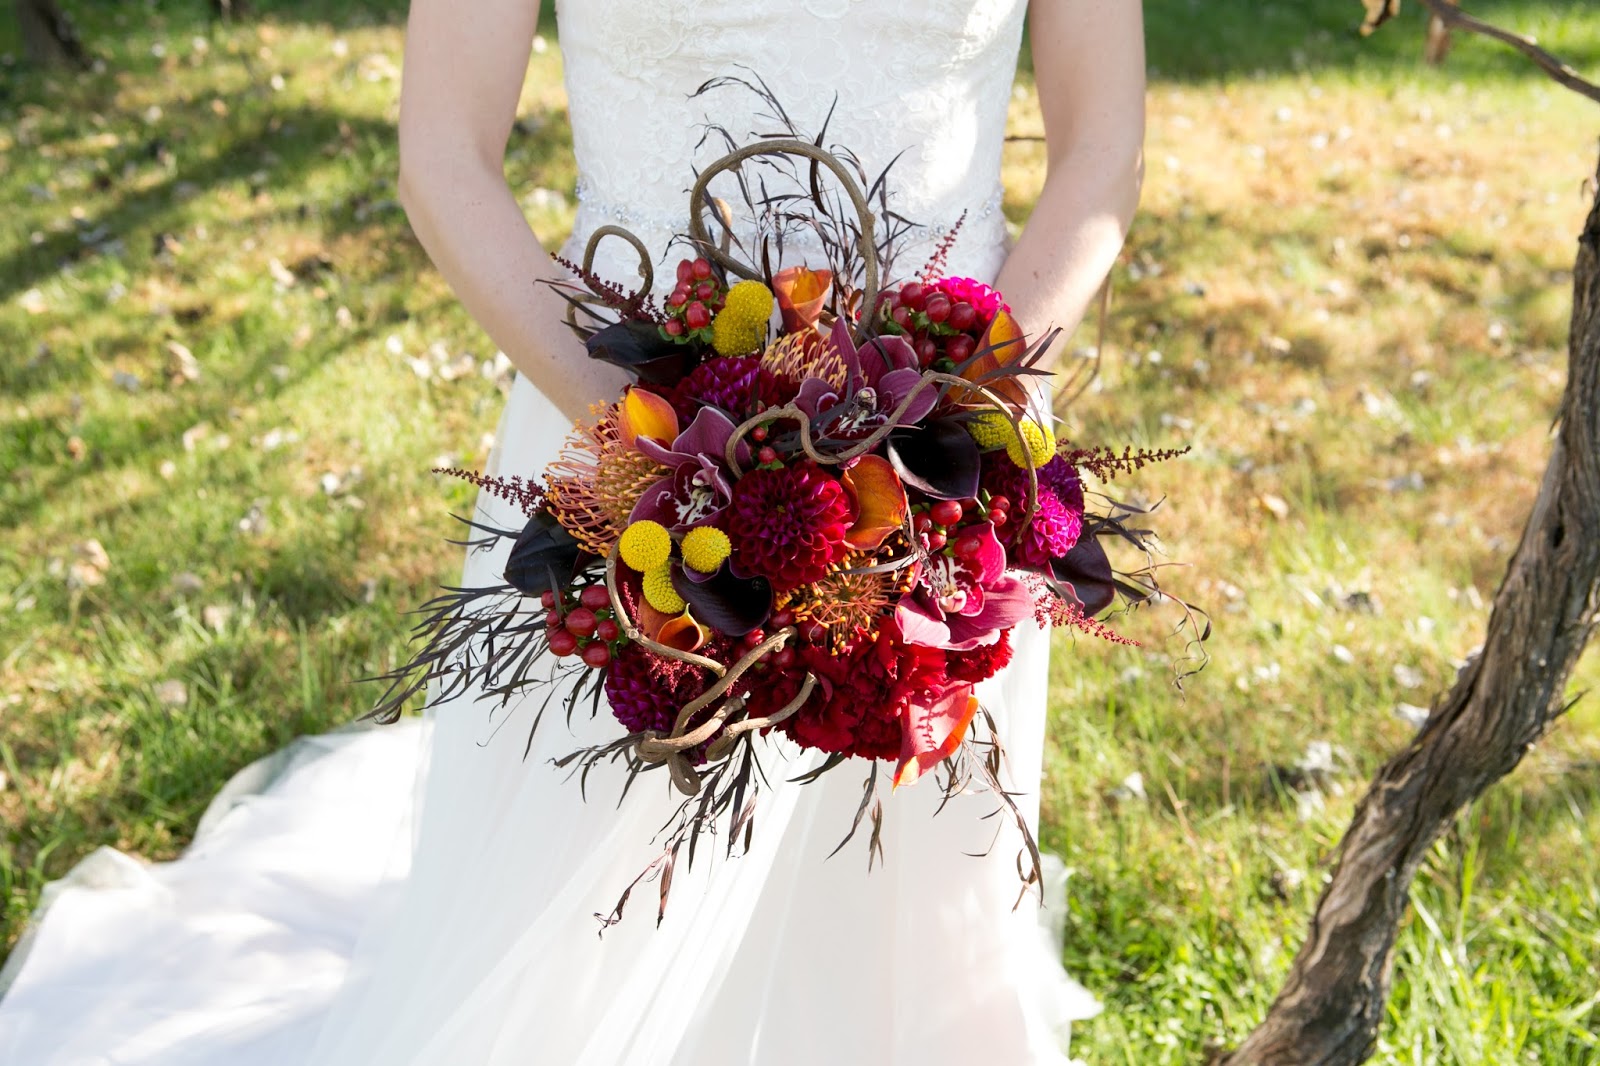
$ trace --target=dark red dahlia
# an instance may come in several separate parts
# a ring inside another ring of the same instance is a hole
[[[875,640],[862,642],[846,654],[833,655],[818,647],[800,648],[800,661],[819,681],[814,693],[801,710],[778,727],[799,744],[828,752],[874,759],[898,759],[901,750],[904,714],[909,704],[929,702],[948,687],[945,653],[939,649],[905,644],[892,624],[884,626]],[[783,691],[783,685],[772,685],[772,691],[752,697],[772,702],[764,713],[776,711],[799,690],[797,683]]]
[[[740,421],[754,414],[762,404],[770,406],[780,403],[778,379],[755,357],[714,357],[701,364],[677,385],[672,396],[674,407],[683,425],[688,425],[702,406],[715,406]]]
[[[607,671],[606,694],[614,715],[621,724],[631,732],[654,730],[664,733],[670,732],[682,707],[704,691],[708,677],[703,670],[649,654],[633,644],[627,644],[615,655]]]
[[[1008,548],[1009,565],[1037,569],[1045,568],[1051,558],[1060,558],[1076,544],[1082,528],[1083,502],[1082,490],[1074,469],[1058,456],[1039,470],[1037,510],[1027,529],[1022,531],[1023,508],[1028,494],[1028,473],[1014,465],[1002,451],[983,456],[982,487],[993,495],[1005,495],[1013,504],[1008,523],[996,527],[997,536]],[[1056,492],[1054,485],[1061,485],[1077,505],[1069,507]]]
[[[850,549],[843,539],[854,521],[854,510],[842,484],[811,462],[780,468],[764,468],[751,471],[734,485],[726,529],[732,541],[734,566],[747,575],[767,577],[779,592],[820,581],[830,566],[844,558]]]
[[[1010,663],[1012,656],[1012,648],[1007,630],[1001,630],[998,639],[990,645],[981,645],[968,651],[946,652],[946,671],[951,680],[976,684],[993,676]]]
[[[1081,516],[1085,508],[1084,494],[1078,469],[1059,454],[1036,471],[1040,484],[1049,488],[1068,510]]]

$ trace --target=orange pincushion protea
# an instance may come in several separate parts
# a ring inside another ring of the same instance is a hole
[[[590,409],[597,419],[592,425],[577,424],[560,457],[548,467],[546,499],[553,515],[590,553],[605,557],[626,528],[631,510],[644,491],[670,472],[664,467],[622,442],[617,421],[617,405]]]
[[[875,640],[880,626],[899,598],[909,587],[909,568],[887,573],[852,573],[848,571],[867,568],[883,560],[877,553],[859,552],[850,555],[829,570],[819,581],[796,592],[788,607],[798,620],[815,622],[828,628],[837,651],[846,652],[861,640]]]
[[[779,379],[790,383],[792,388],[808,376],[822,379],[835,389],[842,389],[847,383],[847,370],[842,354],[815,331],[808,330],[800,333],[784,334],[778,338],[760,355],[761,365]]]

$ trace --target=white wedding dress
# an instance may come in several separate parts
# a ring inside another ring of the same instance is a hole
[[[713,842],[689,872],[679,863],[665,920],[656,926],[654,884],[636,890],[623,921],[600,938],[597,919],[656,853],[651,841],[676,803],[663,774],[646,777],[621,801],[617,774],[592,776],[587,799],[547,760],[616,730],[612,720],[547,716],[528,758],[523,749],[531,708],[458,699],[421,721],[307,739],[242,773],[215,803],[186,855],[152,867],[103,848],[58,885],[0,982],[0,1062],[9,1066],[503,1066],[812,1066],[824,1062],[878,1066],[1033,1066],[1066,1063],[1066,1025],[1097,1007],[1065,974],[1032,897],[1018,907],[1017,830],[1000,829],[992,796],[963,796],[934,818],[939,792],[929,781],[887,799],[883,863],[869,874],[863,837],[829,860],[859,804],[866,766],[852,763],[805,787],[787,782],[812,762],[772,756],[751,852],[727,861]],[[1025,0],[567,0],[558,11],[582,199],[569,257],[597,225],[619,221],[657,250],[683,225],[691,170],[719,154],[715,142],[697,147],[708,119],[740,137],[777,128],[753,94],[732,86],[690,98],[710,76],[759,72],[802,132],[817,131],[838,96],[827,140],[854,150],[872,174],[896,156],[893,207],[922,226],[898,262],[903,275],[919,270],[938,235],[968,211],[948,271],[992,279],[1006,246],[997,180]],[[1046,704],[1047,639],[1035,629],[1020,635],[1014,665],[980,692],[1001,723],[1023,809],[1036,818]],[[568,425],[528,381],[516,380],[489,463],[499,473],[537,474],[557,452]],[[623,283],[637,277],[629,249],[615,240],[603,247],[596,270]],[[464,585],[496,583],[504,558],[477,553],[466,560]],[[506,527],[519,521],[503,503],[484,497],[478,515]],[[1060,884],[1046,891],[1058,920]]]

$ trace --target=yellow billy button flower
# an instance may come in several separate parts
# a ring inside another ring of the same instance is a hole
[[[673,587],[670,565],[664,564],[644,573],[642,585],[645,598],[651,607],[664,614],[675,615],[682,613],[686,608],[686,603]]]
[[[731,553],[731,543],[729,537],[721,530],[708,525],[690,530],[684,537],[681,543],[682,556],[685,564],[697,572],[709,574],[715,572]]]
[[[727,294],[723,308],[717,314],[712,324],[712,341],[714,349],[722,356],[738,356],[747,355],[757,350],[763,342],[774,304],[773,294],[762,282],[746,279],[734,285]]]
[[[1024,418],[1019,424],[1021,435],[1020,440],[1014,435],[1006,443],[1007,455],[1016,466],[1026,469],[1031,455],[1033,466],[1037,468],[1049,462],[1056,452],[1056,441],[1052,430],[1048,424],[1042,424],[1030,418]]]
[[[643,520],[632,523],[624,530],[619,542],[619,550],[623,562],[634,570],[645,573],[664,567],[670,559],[672,546],[671,536],[665,527],[653,520]]]
[[[1009,419],[999,410],[989,410],[966,421],[964,426],[982,450],[991,450],[1004,447],[1016,438]]]

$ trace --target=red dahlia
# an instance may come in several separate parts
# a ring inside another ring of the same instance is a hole
[[[778,381],[772,372],[762,367],[760,358],[742,356],[712,358],[701,364],[677,385],[671,398],[682,424],[687,425],[703,405],[717,407],[740,421],[755,413],[761,404],[773,405],[780,402]]]
[[[993,495],[1003,495],[1014,502],[1008,523],[996,530],[1001,541],[1009,546],[1008,559],[1010,565],[1039,569],[1048,565],[1050,559],[1063,557],[1076,543],[1082,528],[1082,490],[1074,469],[1058,457],[1038,471],[1037,509],[1028,528],[1020,533],[1022,514],[1028,491],[1028,473],[1013,465],[1003,452],[985,454],[983,461],[982,487]],[[1073,499],[1076,507],[1064,503],[1055,485]]]
[[[854,521],[853,509],[842,484],[810,462],[788,467],[753,470],[734,484],[726,529],[732,541],[734,566],[747,574],[767,577],[779,592],[818,582],[830,566],[844,558],[851,549],[843,539]]]

